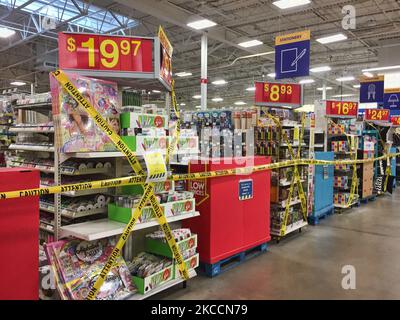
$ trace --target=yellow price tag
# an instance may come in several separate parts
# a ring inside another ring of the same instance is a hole
[[[146,182],[156,182],[165,181],[167,178],[167,170],[165,161],[161,153],[159,152],[148,152],[144,153],[144,159],[146,164],[147,170],[147,178]]]

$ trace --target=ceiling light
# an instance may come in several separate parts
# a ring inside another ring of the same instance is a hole
[[[322,44],[326,44],[340,41],[348,39],[347,38],[347,36],[341,33],[340,33],[338,34],[337,34],[316,39],[316,41]]]
[[[193,74],[190,72],[179,72],[174,74],[177,75],[175,76],[182,77],[191,76]]]
[[[362,86],[359,84],[355,85],[353,85],[353,88],[360,88]]]
[[[276,73],[270,73],[266,75],[271,78],[275,78],[276,77]]]
[[[254,87],[255,86],[246,88],[246,91],[254,91],[257,89]]]
[[[319,91],[323,91],[324,89],[323,87],[320,87],[316,89]],[[325,91],[326,90],[331,90],[334,88],[330,87],[325,87]]]
[[[217,97],[216,98],[212,98],[212,101],[215,102],[219,102],[223,101],[223,98]]]
[[[248,40],[250,41],[245,41],[238,44],[240,46],[245,48],[257,46],[262,44],[264,43],[258,40]]]
[[[161,93],[161,91],[159,90],[152,90],[153,93]]]
[[[222,85],[227,83],[228,82],[222,79],[220,80],[216,80],[212,82],[212,84],[217,85]]]
[[[199,30],[215,26],[216,24],[216,23],[210,20],[206,19],[202,19],[200,20],[195,21],[188,23],[187,22],[187,27],[188,26],[194,29]]]
[[[197,109],[201,109],[201,107],[202,106],[198,105],[194,107]]]
[[[308,4],[312,1],[309,0],[281,0],[277,1],[274,1],[272,4],[280,8],[281,9],[287,9],[291,8]]]
[[[180,106],[186,106],[186,104],[184,103],[180,103]]]
[[[15,34],[15,31],[14,30],[2,27],[0,29],[0,38],[7,38]]]
[[[356,95],[354,94],[341,94],[337,95],[334,95],[331,97],[335,98],[350,97],[352,97]]]
[[[340,82],[351,81],[355,80],[356,79],[352,76],[347,76],[345,77],[341,77],[336,79],[336,81]]]
[[[201,99],[201,95],[195,95],[191,98],[197,99]]]
[[[238,101],[233,104],[237,105],[246,105],[246,103],[242,101]]]
[[[363,72],[363,75],[369,78],[371,78],[375,76],[370,72]]]
[[[310,84],[315,82],[315,80],[313,79],[304,79],[300,81],[299,80],[299,84]]]
[[[323,66],[319,67],[311,68],[310,71],[311,72],[315,73],[322,72],[330,71],[331,69],[331,67],[327,66]]]
[[[393,65],[395,66],[379,67],[367,69],[361,70],[364,72],[382,71],[397,69],[400,69],[400,65]]]
[[[26,85],[26,83],[21,81],[15,81],[10,83],[11,85],[20,86]]]

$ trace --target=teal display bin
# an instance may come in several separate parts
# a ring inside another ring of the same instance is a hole
[[[314,201],[313,212],[308,218],[310,224],[314,225],[318,224],[320,219],[334,212],[333,200],[334,170],[334,166],[330,165],[324,166],[320,165],[315,166],[314,181]],[[334,161],[334,152],[315,152],[315,158],[318,160],[323,160]]]

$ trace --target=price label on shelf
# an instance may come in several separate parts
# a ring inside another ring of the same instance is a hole
[[[364,118],[365,120],[378,121],[389,121],[390,110],[386,109],[367,109],[365,112]]]
[[[335,116],[356,117],[357,117],[358,111],[358,104],[357,102],[337,101],[326,101],[326,114],[328,115]]]
[[[400,126],[400,116],[392,116],[391,119],[391,123],[396,126]]]
[[[165,181],[167,178],[167,170],[165,161],[161,153],[159,152],[147,152],[145,153],[144,154],[144,158],[147,169],[147,178],[146,182],[156,182]]]
[[[256,82],[255,87],[256,87],[255,96],[255,103],[259,105],[276,106],[290,106],[295,107],[301,105],[301,85],[295,84],[273,83]]]
[[[60,68],[65,69],[98,70],[104,71],[143,72],[153,72],[153,39],[134,37],[88,34],[66,33],[59,33],[58,37],[59,47],[59,62]]]

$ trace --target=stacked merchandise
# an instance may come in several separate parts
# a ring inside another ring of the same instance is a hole
[[[328,150],[334,152],[335,160],[355,160],[357,156],[358,135],[361,133],[359,125],[356,125],[354,121],[352,120],[336,118],[328,119],[328,126],[327,130],[328,140]],[[353,165],[335,165],[334,172],[334,207],[342,209],[350,207],[355,203],[358,202],[358,187],[354,188],[354,186],[358,186],[358,179]]]
[[[277,162],[294,159],[289,150],[289,146],[284,136],[286,135],[295,155],[297,155],[298,148],[301,146],[301,158],[308,158],[308,151],[304,142],[305,132],[303,135],[303,140],[300,142],[301,123],[298,119],[299,114],[296,115],[293,111],[280,109],[267,109],[261,108],[258,125],[255,129],[255,151],[257,155],[264,155],[271,156],[272,162]],[[290,188],[294,177],[294,172],[293,167],[272,170],[271,181],[271,234],[279,237],[283,235],[281,231],[285,229],[285,235],[306,225],[308,223],[304,220],[299,193],[299,189],[297,184],[294,185],[291,199],[289,199]],[[305,191],[308,174],[307,166],[299,166],[298,168],[302,189]],[[281,130],[277,125],[270,117],[265,114],[267,112],[281,123]],[[289,212],[287,220],[285,225],[285,212],[287,203],[289,206]]]
[[[129,270],[138,289],[139,293],[144,294],[171,280],[180,278],[179,267],[173,260],[173,254],[168,244],[162,231],[157,231],[147,235],[146,234],[145,245],[146,252],[139,253],[128,265]],[[171,230],[174,238],[181,252],[189,272],[198,266],[199,262],[199,256],[196,252],[197,244],[197,236],[191,233],[190,229],[183,228]]]
[[[360,179],[359,188],[358,192],[361,199],[367,199],[373,196],[373,182],[375,178],[377,171],[377,166],[372,162],[370,163],[365,163],[360,165],[358,169],[358,174],[357,174]],[[372,159],[376,157],[378,152],[378,148],[377,131],[373,130],[364,130],[359,142],[358,159]]]
[[[7,151],[9,146],[13,141],[13,134],[8,130],[12,124],[13,120],[13,112],[11,104],[8,100],[0,100],[0,167],[5,166],[6,162],[5,155],[5,151]]]
[[[47,256],[55,276],[57,283],[57,288],[62,299],[69,300],[84,300],[88,295],[90,288],[93,286],[112,251],[116,243],[115,239],[110,238],[90,242],[78,240],[64,240],[51,243],[45,246]],[[101,300],[119,300],[124,299],[134,294],[137,290],[131,278],[130,273],[124,260],[121,256],[118,256],[110,271],[107,275],[104,283],[100,289],[96,299]]]

